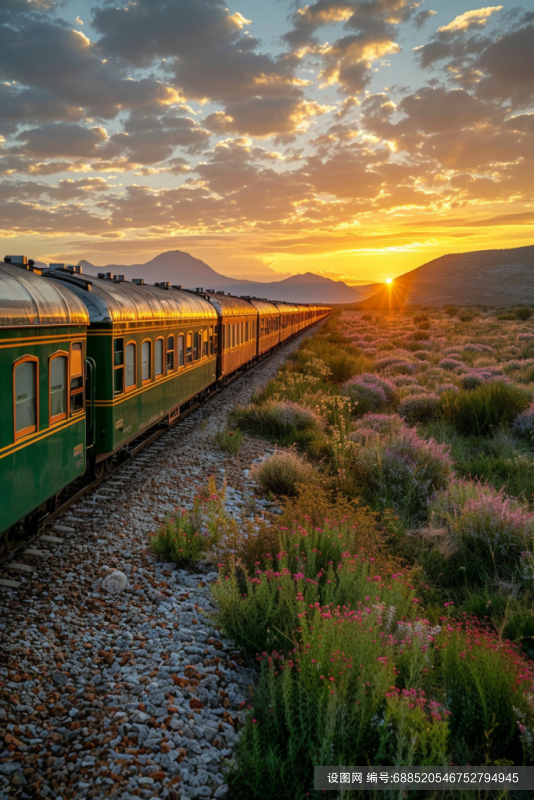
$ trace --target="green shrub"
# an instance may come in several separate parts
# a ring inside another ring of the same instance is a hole
[[[515,317],[521,320],[525,321],[529,319],[532,315],[532,309],[525,307],[519,307],[514,310]]]
[[[456,306],[450,305],[446,305],[443,310],[447,315],[447,316],[451,317],[455,316],[458,312],[458,308]]]
[[[490,764],[506,758],[513,763],[523,763],[524,754],[518,722],[518,715],[529,712],[523,692],[523,680],[532,676],[518,677],[520,660],[515,650],[508,642],[498,643],[488,629],[477,622],[468,620],[451,635],[446,647],[442,650],[442,672],[450,713],[450,742],[455,764]]]
[[[205,492],[195,497],[193,509],[189,511],[179,510],[172,514],[167,515],[163,524],[150,538],[150,546],[155,555],[166,561],[172,561],[181,567],[189,566],[200,560],[203,554],[218,542],[221,534],[221,530],[225,527],[224,498],[217,493],[214,481],[211,479]]]
[[[217,446],[223,451],[234,455],[238,453],[243,443],[244,437],[242,433],[239,429],[231,430],[227,428],[216,433],[214,439]]]
[[[231,417],[234,423],[242,430],[260,437],[286,445],[309,442],[320,430],[322,426],[322,421],[314,412],[293,402],[271,400],[259,405],[253,405],[246,407],[237,407],[232,413]]]
[[[261,554],[251,574],[246,574],[238,562],[230,560],[229,564],[221,569],[219,579],[212,590],[219,607],[218,621],[230,639],[253,654],[259,651],[274,649],[286,651],[300,638],[297,632],[299,626],[298,613],[311,604],[357,607],[359,601],[364,601],[369,592],[369,582],[373,580],[380,562],[385,569],[385,560],[368,559],[360,543],[369,537],[370,530],[377,525],[367,513],[361,510],[357,514],[337,521],[324,521],[321,527],[314,526],[308,518],[294,524],[291,529],[284,526],[279,527],[278,552]],[[389,599],[399,615],[411,613],[410,603],[414,591],[402,581],[394,581],[387,591]]]
[[[252,469],[252,476],[263,493],[270,493],[275,496],[292,497],[298,495],[299,487],[314,480],[316,476],[313,467],[303,459],[291,452],[278,452],[269,458],[263,461]]]
[[[509,313],[507,314],[502,314],[497,316],[497,320],[504,321],[515,321],[517,318],[515,314],[511,314]]]
[[[465,435],[486,435],[494,431],[502,425],[509,426],[519,414],[529,406],[528,394],[522,389],[512,386],[500,381],[493,381],[482,385],[470,390],[461,390],[456,393],[444,393],[441,397],[442,410],[446,418],[453,423],[458,432]]]

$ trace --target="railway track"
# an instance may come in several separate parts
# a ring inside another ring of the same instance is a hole
[[[75,532],[73,527],[55,524],[56,520],[82,499],[96,490],[110,479],[123,473],[137,456],[169,430],[182,422],[197,409],[214,398],[249,371],[261,365],[286,346],[316,327],[312,326],[291,339],[286,341],[271,351],[253,366],[239,370],[222,384],[214,388],[202,398],[194,402],[168,423],[161,423],[155,428],[150,428],[132,442],[125,457],[115,464],[108,464],[100,476],[95,477],[87,472],[80,478],[65,488],[59,497],[55,508],[26,528],[16,531],[17,537],[9,549],[0,553],[0,587],[18,589],[22,583],[8,574],[14,572],[18,576],[33,572],[35,567],[18,561],[24,554],[37,558],[46,557],[46,553],[32,546],[40,541],[52,544],[63,542],[63,538],[53,534],[58,533],[66,534]],[[52,533],[46,531],[51,528]]]

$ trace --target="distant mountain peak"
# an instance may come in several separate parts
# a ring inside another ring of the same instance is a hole
[[[170,250],[158,255],[147,262],[127,266],[114,264],[98,267],[85,260],[79,262],[87,274],[94,275],[100,272],[111,272],[124,275],[129,280],[133,278],[144,278],[147,283],[167,281],[174,285],[181,285],[185,288],[197,288],[221,290],[237,295],[246,295],[263,297],[273,300],[308,303],[349,303],[361,300],[369,294],[365,287],[353,288],[342,282],[309,272],[269,282],[263,282],[231,278],[220,274],[203,261],[186,252],[178,250]]]

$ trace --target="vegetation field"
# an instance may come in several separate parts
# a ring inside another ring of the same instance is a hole
[[[228,776],[230,797],[251,800],[296,800],[313,796],[313,765],[534,765],[534,617],[532,600],[534,587],[534,318],[526,307],[503,313],[450,308],[381,316],[351,312],[337,313],[306,341],[250,406],[234,410],[230,431],[261,436],[282,446],[275,455],[254,469],[259,492],[280,498],[283,513],[264,525],[249,517],[239,524],[225,516],[222,494],[211,484],[190,516],[169,521],[153,539],[153,549],[186,564],[205,551],[219,562],[219,580],[214,586],[220,627],[255,664],[258,676]],[[490,793],[439,791],[435,797],[487,797]]]

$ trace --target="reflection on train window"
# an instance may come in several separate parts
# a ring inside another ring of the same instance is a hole
[[[178,366],[183,367],[185,362],[184,361],[184,336],[179,334],[178,339]]]
[[[213,327],[209,327],[209,348],[210,355],[214,355],[214,336],[213,331],[214,331]]]
[[[175,358],[174,349],[174,336],[169,336],[167,339],[166,367],[167,372],[174,372],[174,356]]]
[[[125,387],[126,391],[130,390],[136,387],[137,382],[136,369],[136,344],[132,342],[126,345],[125,358]]]
[[[203,339],[202,344],[202,357],[207,357],[208,355],[208,331],[204,330],[202,334]]]
[[[116,338],[114,341],[114,394],[119,395],[123,393],[124,389],[124,338]],[[73,369],[75,365],[71,365]]]
[[[67,417],[67,406],[68,402],[67,393],[68,360],[67,356],[61,355],[51,357],[49,364],[49,408],[50,424],[54,423]]]
[[[156,377],[161,377],[163,373],[163,338],[157,338],[155,345],[155,373]]]
[[[37,394],[37,378],[38,364],[37,359],[28,357],[14,365],[14,392],[15,414],[15,439],[25,436],[37,430],[38,421],[37,414],[38,399]]]
[[[199,346],[199,340],[201,343],[201,334],[198,332],[194,334],[194,339],[193,337],[194,345],[193,356],[195,361],[198,360],[199,356],[200,347]]]
[[[249,322],[248,320],[245,324],[245,341],[248,342],[249,340]]]
[[[145,340],[142,345],[142,382],[143,384],[151,380],[152,365],[151,363],[152,357],[152,344],[151,340]]]
[[[71,349],[71,362],[70,385],[70,411],[71,415],[84,410],[84,382],[82,354],[82,343],[73,343]]]
[[[192,338],[192,333],[188,333],[187,336],[186,362],[188,364],[192,363],[193,355],[192,346],[193,336]]]
[[[232,347],[235,347],[236,343],[236,337],[235,324],[232,324]]]
[[[236,344],[239,346],[241,342],[240,335],[240,323],[237,323],[236,326]]]

